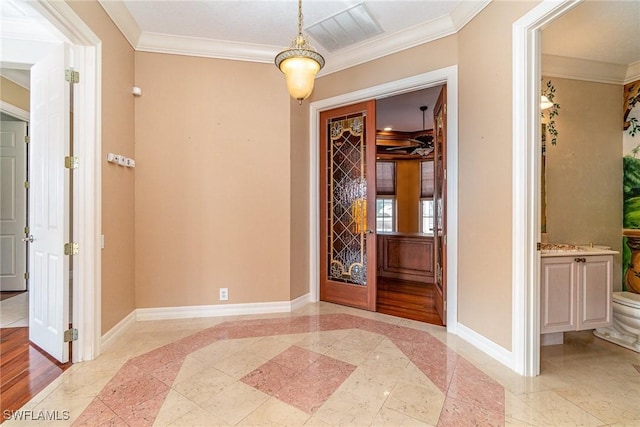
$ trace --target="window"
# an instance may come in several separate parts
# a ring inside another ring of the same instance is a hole
[[[395,162],[379,161],[376,164],[376,192],[378,197],[376,200],[376,232],[392,232],[396,230],[396,205],[395,201],[396,187],[396,167]]]
[[[395,199],[392,197],[381,197],[376,199],[376,232],[391,232],[395,231]]]
[[[434,164],[432,160],[421,162],[421,192],[420,209],[420,232],[428,234],[434,234],[434,228]]]
[[[430,198],[431,199],[421,199],[420,206],[420,216],[421,220],[420,227],[420,232],[428,234],[433,234],[434,230],[434,200]]]

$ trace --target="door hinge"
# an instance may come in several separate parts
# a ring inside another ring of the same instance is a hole
[[[24,183],[24,187],[25,189],[29,189],[29,181],[25,181]]]
[[[64,248],[64,254],[67,255],[77,255],[79,252],[79,248],[78,243],[72,242],[68,243],[65,243]]]
[[[79,83],[79,72],[75,71],[72,69],[68,69],[66,70],[65,71],[65,80],[73,84],[75,84]]]
[[[27,273],[24,273],[24,279],[27,280],[29,279],[29,272],[25,272]]]
[[[78,331],[75,327],[70,329],[64,331],[64,342],[69,342],[78,340]]]
[[[66,168],[71,170],[76,169],[78,168],[79,162],[78,157],[72,156],[66,156],[65,159],[65,166]]]
[[[27,134],[24,138],[24,141],[27,145],[30,141],[30,138]]]
[[[447,104],[445,103],[443,107],[444,111],[445,116],[447,113]]]
[[[543,250],[542,249],[542,244],[541,242],[537,242],[536,246],[536,250],[539,251]]]

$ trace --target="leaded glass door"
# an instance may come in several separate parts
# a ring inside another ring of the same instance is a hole
[[[376,285],[375,281],[376,255],[375,209],[375,100],[320,113],[320,219],[320,300],[376,311]]]

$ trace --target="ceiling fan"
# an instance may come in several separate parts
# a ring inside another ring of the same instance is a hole
[[[425,157],[434,150],[433,141],[433,136],[425,134],[412,138],[403,139],[411,144],[407,145],[397,146],[386,148],[386,151],[391,151],[406,150],[407,154],[411,155],[416,154]],[[419,108],[422,113],[422,128],[425,132],[425,116],[428,106],[420,106]],[[410,152],[407,150],[413,150]]]

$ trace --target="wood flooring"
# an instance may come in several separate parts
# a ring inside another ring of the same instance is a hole
[[[434,284],[426,284],[382,278],[377,278],[377,311],[382,313],[424,322],[437,325],[443,325],[435,307],[434,296]]]
[[[0,294],[0,301],[3,301],[12,297],[23,293],[27,291],[1,291]]]
[[[20,327],[16,328],[0,328],[0,414],[5,414],[6,410],[13,411],[18,409],[49,384],[71,365],[71,362],[61,364],[29,341],[28,327]],[[4,416],[0,416],[0,423],[4,422]]]

